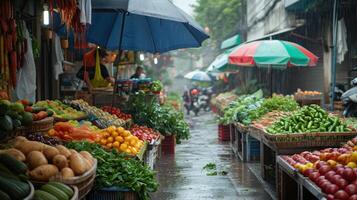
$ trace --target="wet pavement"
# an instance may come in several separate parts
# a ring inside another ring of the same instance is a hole
[[[230,148],[229,143],[218,141],[217,130],[217,125],[215,121],[214,115],[209,113],[203,114],[197,117],[191,117],[187,119],[191,124],[191,138],[181,144],[176,146],[176,154],[170,156],[166,155],[162,155],[157,164],[156,169],[158,172],[158,179],[160,183],[159,191],[153,194],[152,199],[155,200],[233,200],[237,199],[242,200],[270,200],[269,196],[265,191],[252,172],[249,170],[247,165],[237,160]],[[227,175],[208,176],[202,169],[207,163],[215,163],[218,168],[222,168],[223,171],[228,171]]]

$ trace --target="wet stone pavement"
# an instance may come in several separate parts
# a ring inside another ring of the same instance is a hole
[[[217,134],[217,125],[213,114],[207,113],[202,113],[197,117],[188,117],[187,119],[191,125],[191,138],[187,141],[183,141],[182,144],[176,146],[176,154],[171,156],[163,155],[159,160],[156,166],[156,171],[158,171],[158,179],[160,184],[159,191],[152,195],[153,200],[250,200],[270,200],[270,198],[256,178],[249,170],[247,165],[237,160],[230,148],[229,143],[225,142],[219,142]],[[215,163],[218,167],[222,167],[229,173],[226,175],[208,176],[202,169],[207,163]]]

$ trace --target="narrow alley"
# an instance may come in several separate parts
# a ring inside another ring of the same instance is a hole
[[[262,186],[248,168],[247,165],[236,159],[230,148],[229,143],[219,142],[217,136],[217,125],[213,113],[207,113],[194,117],[189,117],[188,120],[191,124],[191,138],[181,144],[176,146],[176,154],[171,156],[164,155],[160,158],[156,168],[158,172],[158,179],[160,184],[159,191],[154,194],[152,199],[159,200],[215,200],[232,200],[236,199],[245,200],[270,200],[269,196],[264,190]],[[203,168],[207,163],[215,163],[219,169],[221,167],[229,173],[227,175],[207,176]]]

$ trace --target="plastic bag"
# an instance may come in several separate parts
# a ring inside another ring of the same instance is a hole
[[[107,87],[108,85],[108,81],[107,81],[102,77],[100,63],[99,57],[99,53],[97,49],[96,55],[96,59],[95,72],[94,78],[91,80],[90,81],[93,87],[96,88],[103,87]]]

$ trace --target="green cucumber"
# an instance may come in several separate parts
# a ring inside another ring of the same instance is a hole
[[[70,196],[69,196],[63,191],[52,185],[46,184],[41,187],[41,190],[45,191],[53,195],[59,200],[69,200]]]
[[[0,177],[0,190],[5,191],[7,191],[7,193],[11,198],[12,199],[22,199],[27,196],[30,192],[30,188],[29,184],[19,181],[16,180],[3,177]]]
[[[34,195],[34,199],[39,200],[58,200],[55,196],[45,191],[41,190],[36,190]]]
[[[4,164],[0,163],[0,176],[7,178],[15,179],[16,180],[20,180],[17,176],[12,173]]]
[[[65,184],[58,182],[50,182],[47,184],[55,187],[59,189],[67,194],[67,196],[71,198],[73,196],[74,192],[71,187],[70,187]]]
[[[11,200],[10,196],[6,193],[4,191],[0,190],[0,199],[3,200]]]
[[[28,169],[25,163],[22,162],[17,160],[13,157],[7,154],[2,154],[4,153],[0,154],[0,163],[2,163],[15,174],[24,174],[26,173]]]

